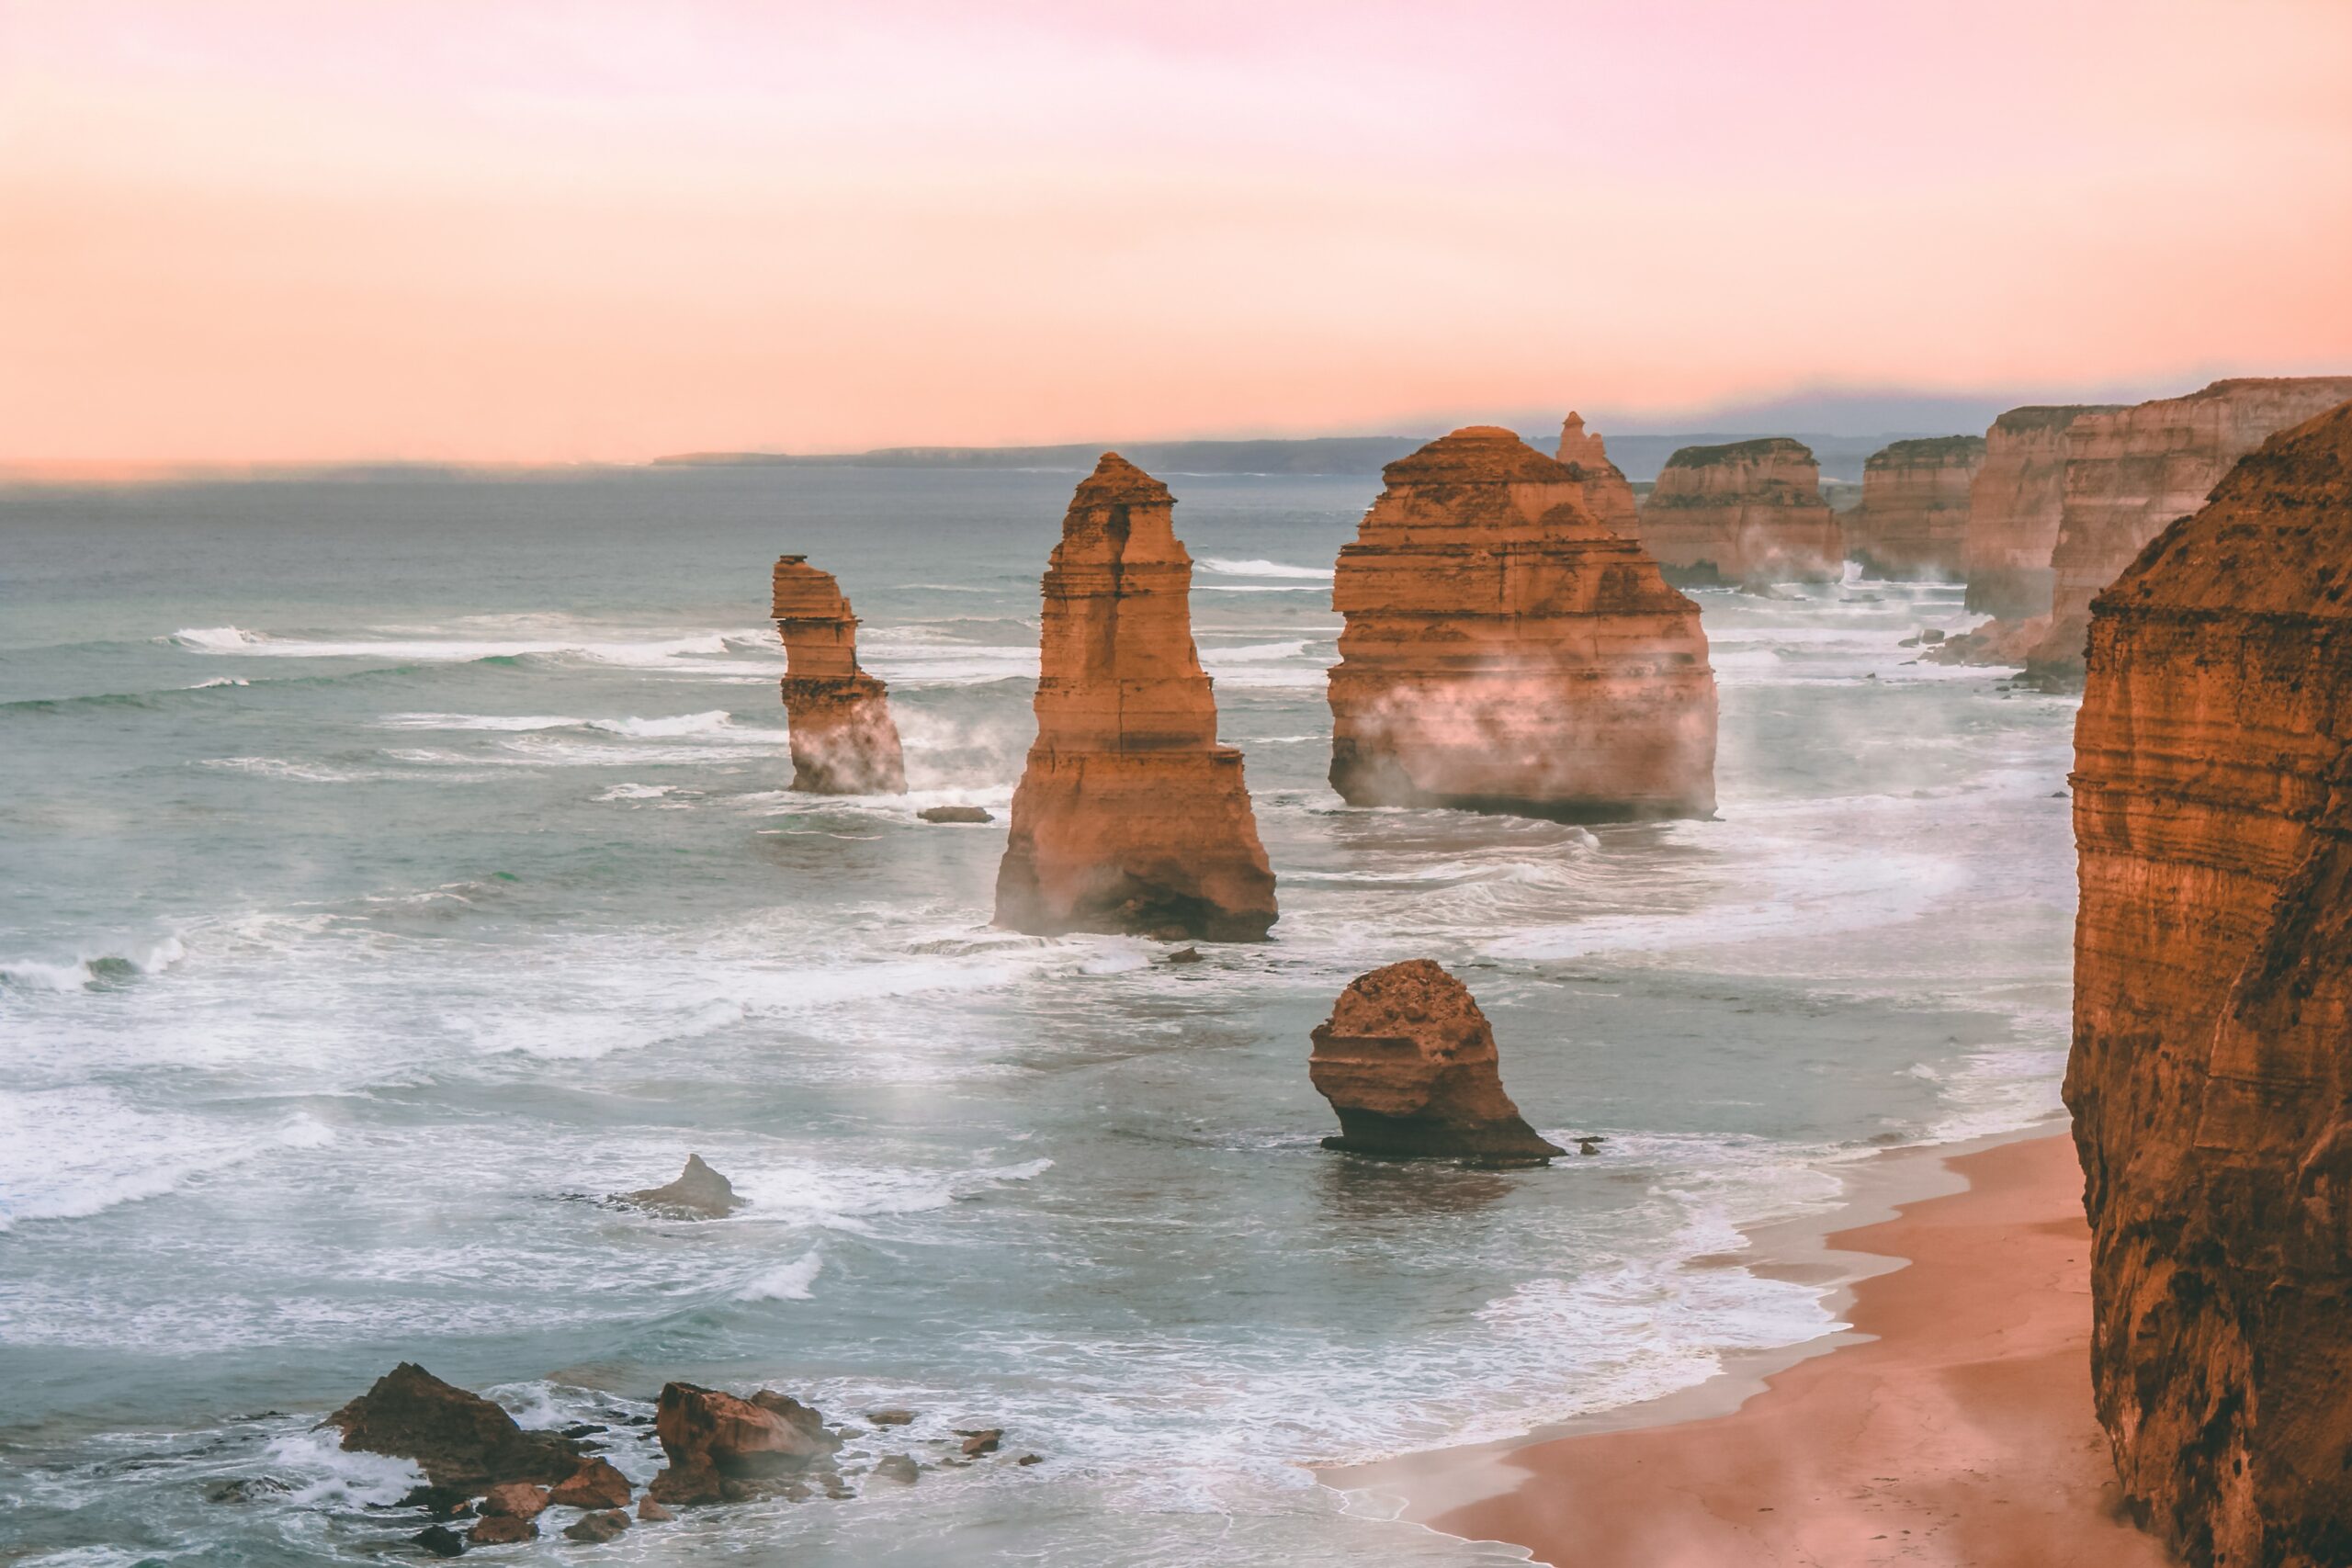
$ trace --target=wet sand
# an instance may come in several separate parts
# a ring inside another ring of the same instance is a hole
[[[2036,1136],[1932,1161],[1894,1156],[1881,1183],[1948,1171],[1968,1182],[1956,1193],[1898,1201],[1894,1217],[1827,1235],[1826,1247],[1883,1260],[1850,1285],[1849,1331],[1762,1375],[1736,1367],[1702,1389],[1616,1417],[1615,1426],[1496,1448],[1424,1455],[1327,1476],[1363,1504],[1464,1539],[1511,1543],[1560,1568],[1708,1568],[1734,1564],[1964,1564],[1978,1568],[2072,1563],[2163,1568],[2168,1554],[2122,1519],[2105,1439],[2094,1418],[2088,1372],[2088,1238],[2071,1139]],[[1798,1260],[1782,1266],[1795,1277],[1826,1263]]]

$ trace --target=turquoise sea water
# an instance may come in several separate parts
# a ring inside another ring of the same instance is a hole
[[[309,1428],[399,1359],[501,1396],[530,1425],[642,1412],[665,1377],[789,1389],[836,1415],[909,1404],[918,1454],[958,1426],[1006,1427],[1006,1458],[851,1499],[708,1509],[590,1553],[606,1561],[1079,1564],[1493,1561],[1480,1550],[1349,1512],[1305,1467],[1501,1436],[1701,1381],[1727,1348],[1798,1342],[1831,1325],[1813,1290],[1712,1263],[1750,1224],[1834,1202],[1838,1160],[2022,1124],[2056,1108],[2074,872],[2064,786],[2073,708],[1982,671],[1916,665],[1903,637],[1967,625],[1956,587],[1847,583],[1783,601],[1702,592],[1724,713],[1717,821],[1593,829],[1442,812],[1347,810],[1329,790],[1329,563],[1376,487],[1366,481],[1169,476],[1195,558],[1194,628],[1281,883],[1275,940],[1171,968],[1150,942],[1011,936],[987,926],[1003,828],[922,824],[923,805],[1007,803],[1031,729],[1039,575],[1076,474],[773,469],[13,491],[0,496],[0,1562],[263,1563],[371,1560],[424,1521],[379,1509],[414,1479],[401,1464],[335,1452]],[[1306,1079],[1307,1032],[1354,974],[1419,954],[1456,968],[1496,1022],[1508,1086],[1539,1129],[1606,1135],[1601,1156],[1512,1174],[1368,1165],[1318,1149],[1331,1119]],[[766,573],[785,550],[834,571],[861,615],[864,662],[890,684],[914,792],[833,801],[792,795]],[[669,1223],[582,1200],[668,1179],[696,1150],[754,1203],[718,1224]],[[626,1444],[613,1457],[641,1482],[657,1458]]]

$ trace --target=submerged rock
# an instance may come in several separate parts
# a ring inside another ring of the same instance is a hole
[[[728,1496],[728,1483],[781,1476],[829,1462],[842,1440],[827,1429],[820,1413],[787,1396],[763,1390],[749,1400],[689,1383],[671,1382],[662,1388],[657,1407],[656,1432],[668,1463],[648,1488],[648,1495],[667,1505],[717,1502]]]
[[[585,1456],[577,1444],[552,1433],[524,1430],[495,1403],[445,1382],[414,1363],[402,1362],[322,1424],[342,1430],[342,1449],[406,1458],[417,1462],[434,1485],[462,1489],[469,1495],[510,1480],[550,1483],[572,1473]]]
[[[1172,531],[1173,499],[1163,484],[1114,454],[1077,487],[1044,581],[1037,733],[1012,802],[1009,836],[997,883],[996,923],[1032,934],[1114,931],[1233,942],[1261,939],[1277,918],[1274,878],[1260,838],[1238,751],[1216,742],[1216,706],[1190,631],[1191,558]]]
[[[902,1453],[883,1456],[874,1466],[872,1473],[876,1479],[909,1485],[916,1484],[920,1477],[920,1466],[911,1457]]]
[[[777,559],[773,577],[773,614],[786,651],[788,671],[780,687],[788,719],[795,790],[830,794],[900,794],[906,790],[901,746],[883,682],[858,668],[855,651],[856,619],[832,575],[808,565],[806,556],[787,555]]]
[[[442,1525],[432,1525],[411,1537],[410,1541],[428,1555],[440,1558],[454,1558],[464,1554],[468,1547],[467,1537]]]
[[[726,1178],[706,1164],[698,1154],[691,1154],[680,1178],[664,1186],[617,1195],[621,1202],[675,1218],[716,1218],[729,1215],[744,1204]]]
[[[594,1543],[609,1542],[627,1531],[630,1525],[629,1517],[624,1512],[614,1510],[585,1514],[564,1529],[562,1533],[567,1539]]]
[[[992,813],[979,807],[948,805],[923,808],[916,814],[921,820],[933,823],[987,823],[995,820]]]
[[[1669,582],[1756,584],[1787,581],[1835,581],[1843,576],[1844,543],[1841,522],[1819,493],[1818,466],[1810,448],[1788,437],[1770,437],[1723,445],[1683,447],[1671,454],[1640,513],[1640,537]]]
[[[1341,1134],[1322,1140],[1326,1148],[1391,1157],[1446,1158],[1491,1165],[1542,1164],[1566,1152],[1533,1133],[1500,1084],[1498,1052],[1490,1026],[1465,986],[1429,959],[1387,965],[1359,977],[1339,998],[1330,1018],[1314,1030],[1310,1073],[1314,1087],[1330,1102],[1341,1123]]]
[[[538,1538],[539,1530],[536,1518],[509,1514],[487,1515],[477,1522],[468,1533],[466,1538],[469,1545],[475,1547],[513,1544]]]

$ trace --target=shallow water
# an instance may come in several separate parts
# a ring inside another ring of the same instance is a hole
[[[1075,475],[782,469],[14,492],[0,497],[0,1556],[63,1563],[370,1560],[422,1521],[369,1508],[414,1479],[402,1464],[332,1451],[308,1428],[401,1358],[504,1398],[532,1425],[641,1411],[665,1377],[789,1388],[836,1414],[910,1404],[919,1455],[958,1426],[1003,1426],[1005,1457],[847,1501],[716,1508],[597,1551],[616,1561],[718,1555],[798,1563],[1485,1562],[1494,1553],[1341,1510],[1305,1466],[1501,1436],[1702,1380],[1728,1348],[1795,1343],[1831,1325],[1814,1290],[1694,1260],[1737,1247],[1739,1227],[1834,1202],[1838,1160],[2022,1124],[2056,1108],[2074,871],[2064,785],[2073,708],[1897,646],[1920,626],[1966,626],[1957,588],[1849,583],[1785,601],[1701,593],[1723,693],[1717,821],[1589,829],[1446,812],[1345,810],[1328,789],[1329,564],[1376,487],[1351,480],[1170,477],[1196,573],[1194,626],[1281,883],[1276,940],[1172,968],[1137,940],[1027,940],[987,928],[1003,812],[1032,731],[1038,578]],[[1355,973],[1418,954],[1457,967],[1497,1024],[1510,1089],[1541,1129],[1606,1136],[1600,1156],[1513,1174],[1368,1165],[1320,1151],[1329,1112],[1306,1082],[1307,1032]],[[864,662],[892,685],[913,792],[829,801],[791,795],[766,572],[784,550],[835,571],[862,617]],[[586,1201],[671,1178],[692,1149],[755,1201],[726,1223],[668,1223]],[[950,801],[1000,808],[989,827],[923,825],[913,811]],[[238,1478],[284,1483],[241,1504],[206,1498]],[[658,1456],[627,1444],[613,1457],[642,1481]]]

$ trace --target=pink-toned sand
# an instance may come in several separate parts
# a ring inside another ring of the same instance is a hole
[[[2171,1559],[2122,1519],[2105,1438],[2094,1417],[2088,1373],[2088,1234],[2080,1208],[2081,1178],[2070,1140],[2061,1135],[2012,1143],[1951,1160],[1969,1190],[1905,1205],[1894,1219],[1834,1235],[1833,1246],[1910,1261],[1854,1286],[1853,1327],[1874,1337],[1782,1369],[1733,1413],[1670,1425],[1574,1436],[1521,1446],[1493,1460],[1519,1476],[1515,1488],[1426,1519],[1446,1534],[1526,1545],[1539,1562],[1577,1568],[1724,1568],[1728,1565],[1967,1564],[1973,1568],[2163,1568]],[[1388,1487],[1412,1496],[1409,1469]]]

